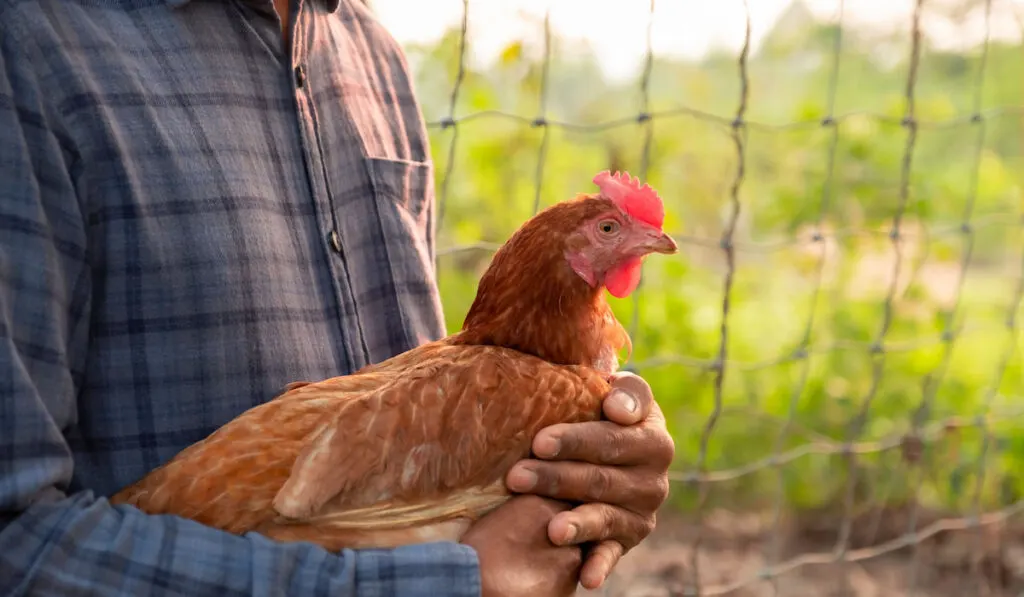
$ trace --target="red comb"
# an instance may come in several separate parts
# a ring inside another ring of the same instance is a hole
[[[599,173],[593,178],[593,182],[598,186],[603,196],[611,200],[623,211],[631,217],[654,227],[660,230],[664,220],[664,207],[662,201],[656,191],[646,183],[641,186],[639,178],[632,177],[626,172],[617,172],[613,174],[606,170]]]

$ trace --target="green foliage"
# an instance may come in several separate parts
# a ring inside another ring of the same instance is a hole
[[[750,59],[749,126],[743,129],[745,174],[739,193],[736,267],[728,316],[728,359],[721,394],[721,413],[706,445],[705,470],[732,469],[815,442],[886,442],[915,431],[927,440],[919,458],[898,449],[858,454],[853,469],[844,454],[810,453],[713,485],[710,499],[718,505],[769,506],[779,495],[797,508],[841,504],[852,469],[855,503],[919,500],[933,506],[960,509],[995,506],[1024,497],[1024,415],[1009,416],[1024,391],[1018,286],[1024,268],[1022,122],[1024,55],[1021,47],[991,44],[982,86],[982,123],[972,122],[980,51],[954,55],[924,47],[913,102],[919,124],[906,182],[902,177],[910,130],[903,125],[907,63],[906,39],[861,39],[845,30],[833,106],[829,101],[836,27],[812,24],[794,40],[770,39]],[[638,308],[633,361],[655,389],[677,443],[677,469],[690,472],[698,465],[705,426],[715,407],[715,360],[721,343],[725,258],[718,241],[726,226],[738,160],[729,125],[736,111],[740,86],[734,57],[714,55],[699,63],[656,59],[649,96],[655,119],[643,124],[630,119],[641,111],[639,85],[608,83],[586,49],[566,48],[555,38],[547,88],[546,119],[585,125],[620,122],[616,127],[551,127],[542,161],[543,128],[529,125],[542,107],[543,51],[523,41],[507,47],[495,64],[466,72],[455,110],[456,118],[492,109],[522,117],[481,116],[459,123],[453,163],[448,163],[452,129],[431,129],[439,189],[448,183],[439,230],[439,278],[449,329],[459,329],[492,252],[486,247],[459,249],[476,243],[500,243],[533,213],[535,199],[541,207],[590,189],[593,173],[608,168],[641,173],[646,126],[653,132],[646,178],[667,200],[666,228],[680,235],[682,251],[678,258],[650,258],[638,296],[612,302],[619,318],[629,327]],[[433,47],[408,48],[424,110],[431,121],[448,116],[460,43],[454,31]],[[991,413],[987,426],[941,426],[948,417],[973,418]],[[674,493],[683,508],[696,503],[696,487],[680,483]],[[894,285],[896,255],[890,234],[899,211],[900,263]],[[715,118],[677,111],[685,105]]]

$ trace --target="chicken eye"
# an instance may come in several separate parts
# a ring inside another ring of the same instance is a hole
[[[599,230],[604,234],[613,234],[619,230],[619,223],[614,220],[602,220],[598,225]]]

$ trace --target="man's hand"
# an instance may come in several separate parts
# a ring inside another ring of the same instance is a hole
[[[554,515],[569,509],[569,505],[552,500],[529,495],[515,497],[474,523],[460,541],[474,548],[479,560],[483,597],[559,597],[575,595],[582,559],[581,548],[574,545],[554,546],[548,536],[548,527]]]
[[[642,378],[630,373],[618,373],[612,377],[612,389],[602,405],[607,421],[554,425],[541,430],[534,439],[532,449],[537,459],[522,460],[513,467],[505,480],[510,491],[535,494],[583,504],[574,509],[554,516],[548,527],[549,538],[557,545],[575,545],[596,542],[587,555],[580,579],[585,588],[594,589],[600,586],[625,552],[634,547],[654,529],[656,512],[669,494],[667,470],[674,456],[674,443],[666,428],[664,416],[655,401],[650,387]]]

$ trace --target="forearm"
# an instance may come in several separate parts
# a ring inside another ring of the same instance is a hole
[[[112,507],[106,500],[80,495],[57,502],[33,506],[0,531],[0,585],[5,595],[135,595],[204,597],[309,595],[354,596],[394,596],[443,595],[475,597],[480,593],[476,553],[468,547],[447,542],[404,547],[392,550],[345,551],[337,556],[309,543],[278,544],[258,534],[232,535],[174,516],[149,516],[130,506]]]

